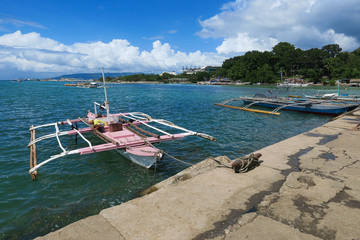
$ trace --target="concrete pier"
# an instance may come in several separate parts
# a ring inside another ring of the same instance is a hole
[[[235,173],[233,169],[224,167],[230,160],[226,157],[209,158],[148,189],[143,196],[117,206],[102,210],[99,214],[76,222],[38,239],[186,239],[346,239],[360,239],[360,110],[341,117],[310,131],[256,151],[262,154],[260,166],[246,173]]]

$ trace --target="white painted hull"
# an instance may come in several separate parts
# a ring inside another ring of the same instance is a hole
[[[119,153],[124,157],[133,162],[141,166],[146,168],[150,168],[155,162],[163,157],[163,153],[159,153],[159,157],[151,156],[142,156],[133,154],[126,151],[120,150],[115,150]]]

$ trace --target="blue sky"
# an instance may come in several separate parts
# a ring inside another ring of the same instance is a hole
[[[158,73],[165,71],[181,71],[182,66],[220,65],[227,58],[243,54],[250,50],[269,51],[279,42],[288,42],[302,49],[319,48],[327,44],[338,43],[345,51],[352,51],[360,46],[360,5],[357,0],[236,0],[232,1],[216,0],[179,1],[171,0],[154,0],[150,1],[140,0],[125,1],[105,0],[69,0],[55,1],[35,0],[31,1],[17,0],[1,0],[0,5],[0,79],[8,79],[22,77],[49,77],[64,73],[97,72],[103,65],[107,72],[135,72]]]

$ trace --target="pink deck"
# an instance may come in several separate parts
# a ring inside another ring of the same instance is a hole
[[[106,132],[102,133],[107,137],[111,139],[115,142],[117,142],[117,145],[111,143],[107,143],[93,146],[94,149],[87,147],[79,149],[78,150],[80,154],[88,154],[98,152],[106,151],[116,149],[121,149],[125,150],[130,153],[137,155],[146,156],[154,156],[154,154],[158,152],[158,149],[149,146],[146,142],[154,143],[184,138],[184,134],[174,134],[173,136],[165,135],[160,136],[160,138],[150,137],[146,138],[146,141],[139,136],[130,131],[126,129],[120,130],[122,131],[109,132],[107,127],[105,130]],[[90,132],[93,130],[90,128],[85,128],[80,132]],[[73,130],[69,131],[69,135],[77,133]]]
[[[90,128],[92,127],[88,127],[86,128],[80,128],[77,130],[81,133],[86,133],[94,131]],[[74,130],[70,130],[68,131],[67,132],[68,135],[74,135],[78,133]]]
[[[103,134],[108,138],[112,140],[118,144],[110,143],[106,143],[94,146],[92,150],[89,146],[78,150],[81,155],[117,149],[121,149],[128,152],[132,154],[143,156],[153,156],[158,153],[159,150],[157,148],[149,146],[147,142],[151,143],[155,143],[183,138],[186,136],[183,134],[175,134],[171,136],[167,135],[163,135],[158,138],[154,137],[147,137],[145,141],[144,139],[130,131],[125,128],[122,130],[113,132],[109,132],[109,127],[105,127],[105,131]],[[94,119],[94,118],[99,119],[106,121],[108,119],[105,117],[96,118],[95,114],[91,113],[88,113],[88,117]],[[80,131],[80,133],[90,132],[93,130],[90,128],[85,128]],[[75,130],[68,131],[68,135],[76,134]],[[117,116],[121,116],[121,114],[111,114],[112,117]],[[131,124],[140,125],[142,124],[136,121]],[[122,115],[128,115],[126,112]],[[123,126],[127,126],[126,122]],[[142,121],[146,123],[149,121]]]

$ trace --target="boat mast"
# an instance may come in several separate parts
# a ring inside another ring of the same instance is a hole
[[[105,97],[105,105],[107,113],[107,124],[108,126],[110,122],[109,121],[109,104],[107,96],[106,85],[106,83],[104,75],[104,69],[102,66],[102,73],[104,89]]]

